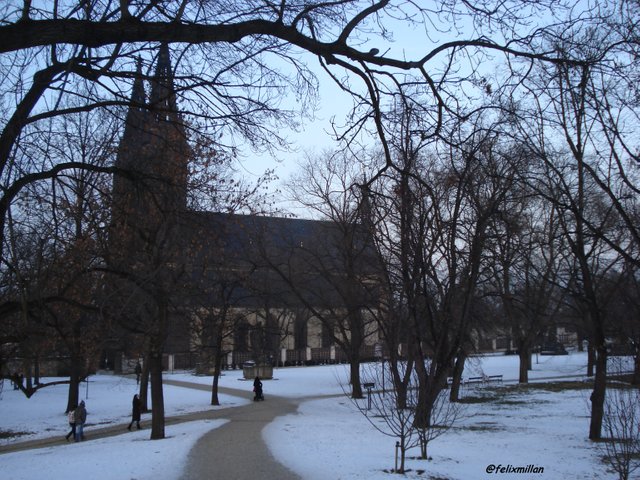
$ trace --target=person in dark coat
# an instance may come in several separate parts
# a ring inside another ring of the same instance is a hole
[[[78,442],[84,439],[83,429],[86,422],[87,414],[84,401],[81,401],[79,405],[75,410],[75,418],[76,428],[75,441]]]
[[[138,386],[139,384],[142,371],[142,368],[139,361],[136,365],[134,371],[136,375],[136,379]]]
[[[256,376],[253,386],[254,386],[254,401],[263,400],[264,400],[262,383],[258,376]]]
[[[133,424],[135,422],[138,430],[140,429],[141,407],[141,402],[139,398],[138,394],[135,394],[132,401],[132,419],[130,423],[127,428],[130,431]]]
[[[75,410],[77,407],[75,406],[69,410],[68,415],[68,420],[71,430],[65,437],[67,441],[68,441],[71,436],[73,436],[75,440],[76,431]]]

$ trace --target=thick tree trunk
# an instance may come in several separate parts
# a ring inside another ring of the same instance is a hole
[[[591,340],[590,342],[589,340],[587,350],[588,356],[587,361],[588,359],[587,370],[587,376],[590,377],[594,376],[595,353],[595,349],[593,348]]]
[[[214,373],[212,385],[211,405],[218,406],[220,405],[218,394],[219,377],[221,373],[223,357],[224,353],[222,349],[223,341],[223,325],[220,325],[214,329],[215,333],[214,365]]]
[[[363,398],[363,395],[360,377],[360,360],[359,356],[352,355],[350,359],[350,380],[352,391],[351,398],[355,399],[359,399]]]
[[[212,384],[211,399],[211,405],[216,406],[220,405],[218,394],[218,390],[220,371],[218,365],[218,360],[216,360],[216,365],[214,368],[214,372]]]
[[[40,382],[40,365],[39,356],[40,355],[36,354],[34,360],[34,384],[39,386]]]
[[[152,422],[151,439],[165,439],[165,417],[163,391],[162,378],[162,354],[158,350],[149,355],[149,367],[151,386],[152,418]]]
[[[217,406],[221,405],[220,404],[218,396],[218,391],[219,377],[221,373],[221,368],[223,355],[222,348],[222,336],[221,334],[216,337],[216,345],[214,357],[214,372],[212,385],[211,398],[211,405]]]
[[[602,427],[604,412],[604,407],[606,388],[607,366],[607,355],[606,346],[602,342],[599,346],[596,353],[594,388],[591,397],[591,418],[589,436],[590,440],[597,440],[601,438]]]
[[[457,356],[456,360],[452,374],[452,381],[450,393],[450,402],[458,402],[463,371],[464,371],[464,366],[466,359],[466,355],[462,353]]]
[[[66,409],[65,413],[67,413],[71,410],[76,408],[79,403],[79,395],[80,373],[80,367],[79,363],[80,361],[77,357],[73,356],[71,359],[70,372],[70,380],[68,394],[68,400]]]
[[[640,385],[640,348],[637,348],[635,353],[634,366],[634,371],[632,379],[632,384],[635,385]]]
[[[528,383],[528,372],[530,368],[531,360],[531,353],[529,349],[525,346],[521,345],[518,352],[519,358],[519,383]]]
[[[30,358],[28,358],[23,361],[24,371],[25,387],[27,394],[29,398],[35,393],[33,385],[32,374],[32,362]]]
[[[150,373],[149,362],[149,354],[147,353],[143,358],[143,363],[140,382],[139,399],[140,397],[141,412],[149,412],[148,402],[149,380]]]
[[[416,371],[418,379],[418,394],[417,403],[415,409],[414,424],[416,428],[422,429],[426,429],[430,427],[431,414],[435,398],[439,392],[433,389],[437,389],[436,382],[430,382],[430,377],[423,360],[417,357],[415,364]]]
[[[406,408],[407,404],[407,393],[408,385],[413,367],[413,361],[407,361],[404,373],[400,371],[400,363],[395,355],[389,360],[390,371],[393,381],[393,387],[395,388],[396,402],[397,408],[402,409]]]

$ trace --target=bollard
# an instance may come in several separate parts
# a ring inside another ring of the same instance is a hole
[[[371,408],[371,394],[372,388],[376,387],[375,386],[375,383],[364,383],[363,386],[367,391],[368,408],[366,409],[370,410]]]

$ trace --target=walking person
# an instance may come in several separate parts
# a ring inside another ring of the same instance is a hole
[[[136,375],[136,379],[138,386],[139,384],[142,371],[142,368],[139,361],[136,365],[134,371]]]
[[[130,423],[127,428],[130,432],[132,426],[135,421],[138,430],[142,428],[140,426],[141,410],[141,402],[138,395],[139,394],[135,394],[132,401],[132,419]]]
[[[75,411],[75,422],[76,426],[75,441],[78,442],[84,440],[84,436],[83,431],[87,416],[87,412],[85,406],[85,402],[81,401],[79,405]]]
[[[65,437],[68,442],[71,435],[75,439],[76,434],[76,430],[75,411],[77,407],[74,406],[74,407],[69,410],[68,415],[68,419],[69,425],[71,429],[69,433]]]
[[[254,396],[254,401],[264,400],[262,383],[258,376],[255,377],[254,384],[253,383],[255,395]]]

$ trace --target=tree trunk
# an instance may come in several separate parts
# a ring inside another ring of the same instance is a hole
[[[466,360],[466,356],[464,353],[460,353],[457,357],[455,363],[452,376],[452,383],[450,393],[450,402],[459,402],[459,397],[460,387],[462,379],[462,375],[464,370],[464,365]]]
[[[430,377],[424,364],[424,360],[418,358],[415,364],[416,371],[418,379],[418,394],[417,403],[415,408],[414,427],[421,429],[426,429],[430,427],[431,414],[435,399],[439,391],[435,381],[430,381]]]
[[[220,404],[218,396],[218,387],[219,381],[220,371],[218,367],[218,360],[216,360],[216,365],[214,368],[214,372],[212,385],[211,398],[211,405],[215,406],[219,406]]]
[[[79,359],[73,355],[71,359],[70,372],[70,380],[68,394],[68,400],[66,409],[65,413],[67,413],[78,406],[79,402],[80,369],[79,363]]]
[[[165,438],[165,417],[162,378],[162,353],[159,351],[154,351],[149,356],[149,367],[151,386],[152,420],[151,440]]]
[[[36,354],[34,360],[34,384],[39,386],[40,382],[40,365],[39,356],[40,355]]]
[[[521,345],[518,352],[519,358],[519,383],[528,383],[528,372],[530,367],[531,359],[531,354],[529,350],[525,345]]]
[[[33,387],[32,374],[32,362],[30,358],[25,359],[23,364],[24,366],[24,375],[26,384],[25,389],[27,393],[29,399],[35,392]]]
[[[607,354],[606,347],[602,341],[596,351],[594,388],[590,398],[591,400],[591,418],[589,436],[590,440],[597,440],[601,438],[602,425],[603,421],[605,396],[606,391],[607,361]]]
[[[350,381],[352,389],[352,393],[351,398],[356,399],[362,399],[363,395],[360,377],[360,360],[359,355],[351,355],[350,362]]]
[[[141,375],[140,384],[139,396],[141,408],[141,412],[149,412],[148,403],[149,379],[150,374],[149,361],[150,354],[146,353],[143,358],[143,363]]]
[[[635,385],[640,385],[640,348],[636,348],[634,362],[634,371],[632,379],[632,384]]]
[[[407,407],[407,390],[409,381],[411,377],[411,372],[414,364],[410,361],[407,361],[404,375],[401,374],[399,362],[397,356],[393,355],[389,360],[390,370],[393,380],[393,387],[395,388],[396,400],[396,408],[403,409]]]
[[[588,355],[587,376],[590,377],[594,376],[595,353],[595,351],[590,340],[589,341],[588,344],[587,351]]]
[[[214,351],[214,373],[212,386],[211,405],[217,406],[221,405],[220,404],[218,396],[218,391],[219,377],[221,373],[221,368],[223,357],[222,345],[223,341],[223,330],[222,326],[220,326],[214,330],[216,332],[215,339],[216,343]]]
[[[425,433],[421,433],[420,435],[419,433],[420,447],[420,453],[421,451],[420,459],[425,460],[429,459],[428,458],[428,443],[427,436]]]
[[[399,448],[400,452],[400,464],[395,473],[405,474],[405,470],[406,448],[406,439],[404,435],[401,435],[398,444],[396,448]]]

